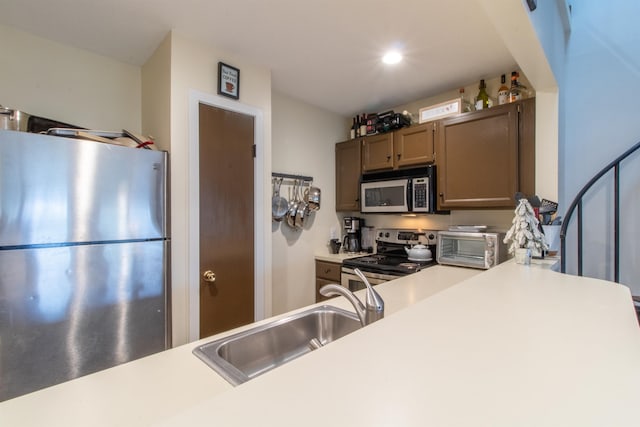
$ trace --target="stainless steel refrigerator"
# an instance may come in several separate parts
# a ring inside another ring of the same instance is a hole
[[[0,131],[0,401],[5,400],[163,350],[170,346],[169,269],[170,243],[167,216],[167,153],[88,141],[14,131]]]

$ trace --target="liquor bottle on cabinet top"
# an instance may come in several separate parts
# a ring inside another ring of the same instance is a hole
[[[350,138],[353,139],[356,137],[356,118],[354,117],[353,119],[352,126],[350,129]]]
[[[465,91],[464,88],[460,88],[459,91],[461,103],[461,112],[468,112],[472,111],[472,107],[471,103],[467,98],[465,95]]]
[[[479,92],[477,97],[476,104],[475,106],[476,110],[480,110],[485,109],[489,107],[489,99],[488,95],[486,91],[486,86],[485,81],[483,78],[480,82],[479,88]]]
[[[360,120],[359,115],[355,117],[355,137],[359,137],[361,136],[360,131]]]
[[[502,105],[507,103],[509,99],[509,89],[506,85],[506,77],[504,73],[502,76],[501,74],[501,85],[498,91],[498,105]]]
[[[367,123],[366,114],[362,114],[362,117],[360,123],[360,136],[366,136],[367,134]]]
[[[508,102],[514,102],[522,99],[521,86],[518,81],[519,73],[514,70],[511,74],[511,87],[509,93]]]

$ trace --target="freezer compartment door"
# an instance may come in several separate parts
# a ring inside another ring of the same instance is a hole
[[[149,239],[168,236],[165,216],[167,160],[165,152],[131,148],[102,143],[21,132],[0,131],[0,246],[21,246],[37,244],[54,244],[68,242],[93,242],[136,239]]]
[[[148,242],[0,251],[0,373],[0,401],[8,399],[157,352],[168,348],[169,321],[167,275],[163,266],[169,255],[168,241]]]

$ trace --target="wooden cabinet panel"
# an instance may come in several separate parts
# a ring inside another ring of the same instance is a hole
[[[529,196],[535,194],[535,97],[511,104],[491,108],[397,130],[393,132],[356,139],[336,144],[336,211],[351,212],[360,210],[359,191],[359,181],[361,173],[437,163],[438,209],[445,210],[471,208],[510,208],[515,206],[514,195],[518,190]]]
[[[530,98],[521,102],[519,114],[519,126],[518,130],[519,134],[519,151],[518,155],[519,159],[519,190],[528,196],[534,195],[535,193],[535,98]]]
[[[436,152],[438,167],[438,209],[506,207],[514,206],[514,196],[519,184],[518,169],[518,107],[515,103],[442,120],[438,124],[438,139]]]
[[[361,173],[361,139],[355,139],[335,144],[335,151],[336,183],[336,211],[360,211],[359,194],[359,184]]]
[[[336,282],[340,283],[341,273],[341,263],[334,263],[323,261],[316,260],[316,276]]]
[[[315,264],[316,278],[316,302],[324,301],[330,298],[324,296],[319,293],[321,287],[327,284],[340,284],[341,274],[341,263],[334,263],[316,260]]]
[[[393,139],[394,137],[392,132],[382,134],[369,136],[363,139],[362,156],[362,172],[369,172],[378,170],[393,169],[394,165],[393,158]]]
[[[435,122],[429,122],[414,126],[400,129],[394,132],[393,140],[394,148],[394,167],[397,168],[408,166],[422,165],[434,162],[434,154]]]

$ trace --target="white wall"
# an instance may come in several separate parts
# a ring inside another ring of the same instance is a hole
[[[271,75],[268,69],[254,65],[240,58],[207,45],[193,41],[179,34],[171,33],[170,107],[171,202],[172,240],[172,284],[173,344],[178,345],[196,338],[199,309],[198,305],[199,281],[197,245],[193,246],[193,236],[190,237],[192,209],[196,209],[197,201],[190,198],[189,175],[198,165],[190,163],[190,123],[189,110],[190,94],[195,91],[217,98],[217,62],[222,61],[241,69],[240,102],[262,110],[264,122],[264,136],[263,145],[258,147],[258,161],[268,166],[271,162]],[[271,277],[270,272],[271,254],[268,250],[271,246],[270,217],[265,216],[255,233],[264,233],[258,238],[264,246],[258,249],[261,255],[256,261],[259,278],[266,291],[264,311],[268,316],[271,310]],[[257,175],[261,184],[254,189],[259,195],[263,210],[270,212],[270,181],[267,169],[263,176]],[[164,42],[159,49],[166,49]],[[148,129],[152,134],[155,129]],[[164,52],[158,55],[168,55]]]
[[[119,131],[123,128],[140,133],[141,121],[141,81],[140,68],[82,50],[57,43],[8,27],[0,25],[0,38],[3,42],[0,58],[0,102],[3,106],[24,111],[28,113],[88,128]]]
[[[309,176],[314,178],[313,184],[321,189],[321,209],[311,214],[302,230],[294,230],[284,223],[274,221],[271,225],[272,237],[272,259],[273,313],[278,314],[315,302],[315,277],[314,254],[319,253],[328,253],[328,243],[332,227],[340,235],[339,223],[335,210],[335,143],[349,138],[343,117],[302,102],[275,91],[272,95],[273,132],[272,155],[272,171]],[[288,197],[289,184],[281,187],[281,195]]]
[[[624,0],[613,0],[606,2],[573,0],[571,33],[566,56],[566,78],[562,93],[565,123],[565,134],[561,164],[561,197],[566,206],[589,179],[610,161],[640,140],[639,100],[640,96],[640,27],[637,22],[640,11],[640,2]],[[630,286],[634,295],[640,295],[640,268],[639,264],[640,216],[640,155],[636,154],[627,167],[623,165],[621,194],[623,222],[621,226],[621,282]],[[612,279],[612,250],[611,243],[613,219],[610,211],[603,211],[602,206],[612,202],[612,180],[608,179],[585,201],[585,256],[592,261],[585,264],[585,275]]]
[[[142,134],[153,136],[155,145],[159,148],[171,152],[171,41],[171,34],[169,33],[142,67]]]
[[[640,13],[640,3],[623,0],[600,2],[577,0],[558,0],[554,2],[538,2],[538,9],[529,14],[548,61],[560,86],[559,112],[559,197],[561,212],[565,211],[579,191],[598,171],[640,139],[640,125],[637,102],[640,97],[640,50],[640,30],[635,19]],[[584,200],[584,275],[613,280],[613,211],[604,207],[613,205],[613,178],[611,174],[594,188]],[[640,236],[640,225],[637,220],[640,213],[640,169],[637,155],[621,166],[621,282],[630,286],[634,295],[640,295],[640,283],[637,279],[640,273],[638,240]],[[567,272],[577,273],[575,215],[568,236]],[[573,11],[568,14],[568,3]]]

